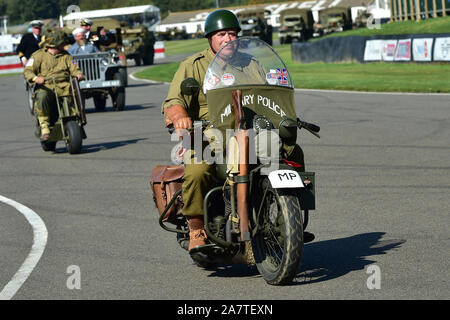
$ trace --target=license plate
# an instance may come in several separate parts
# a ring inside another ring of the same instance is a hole
[[[109,81],[103,81],[102,84],[103,87],[109,87],[120,86],[120,80],[111,80]]]
[[[269,174],[269,179],[271,183],[273,188],[303,188],[304,186],[299,174],[295,171],[291,170],[276,170],[278,171],[274,171]]]

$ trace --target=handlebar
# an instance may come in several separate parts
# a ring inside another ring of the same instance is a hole
[[[297,127],[298,125],[299,129],[304,128],[310,131],[317,133],[320,131],[320,127],[314,124],[303,121],[298,118],[297,119]]]
[[[195,121],[194,123],[194,127],[192,128],[186,129],[190,132],[192,132],[194,129],[202,127],[201,128],[203,129],[210,125],[210,122],[206,120],[202,120],[200,121]],[[168,128],[168,130],[170,134],[174,133],[176,129],[172,126]],[[200,123],[202,124],[197,124]]]

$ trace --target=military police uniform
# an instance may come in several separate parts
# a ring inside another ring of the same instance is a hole
[[[35,92],[35,101],[34,110],[38,118],[42,135],[50,133],[49,126],[49,116],[52,109],[56,108],[56,98],[53,91],[56,84],[56,90],[59,96],[65,96],[70,95],[70,87],[69,76],[76,76],[82,73],[71,56],[64,50],[56,54],[52,54],[48,51],[49,47],[55,47],[60,44],[64,43],[64,39],[57,39],[58,36],[46,35],[46,47],[37,51],[30,57],[24,70],[24,76],[29,83],[33,84],[37,77],[42,77],[46,80],[42,85],[38,85],[38,89]],[[52,78],[55,78],[55,85],[53,82]],[[64,37],[60,33],[58,37]]]

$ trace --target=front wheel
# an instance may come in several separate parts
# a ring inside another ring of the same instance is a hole
[[[68,121],[65,125],[66,131],[68,138],[66,142],[67,149],[70,154],[77,154],[81,153],[82,143],[82,132],[81,128],[78,124],[78,123],[72,120]]]
[[[261,182],[260,194],[254,197],[253,201],[255,213],[257,215],[257,224],[258,232],[252,239],[252,246],[254,256],[258,270],[268,284],[275,285],[281,285],[290,283],[296,275],[299,270],[302,259],[304,246],[303,237],[303,226],[301,210],[299,202],[295,192],[273,189],[268,179],[264,178]]]
[[[115,87],[111,89],[111,97],[113,105],[113,110],[116,111],[123,111],[125,106],[125,88],[126,87],[123,86],[119,87]],[[120,80],[121,76],[120,72],[116,72],[113,76],[114,81],[115,80]]]

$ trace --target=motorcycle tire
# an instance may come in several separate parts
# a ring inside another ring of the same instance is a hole
[[[261,183],[261,190],[267,190],[264,200],[260,195],[259,203],[254,201],[254,210],[261,212],[258,219],[259,230],[252,239],[252,245],[253,253],[258,271],[269,285],[282,285],[290,283],[298,273],[301,265],[303,254],[304,245],[303,238],[303,227],[302,214],[299,202],[295,192],[283,190],[273,189],[268,179],[264,178]]]
[[[81,128],[78,124],[78,123],[72,120],[66,123],[65,126],[68,138],[66,142],[67,149],[70,154],[77,154],[81,153],[82,145],[82,133]]]

